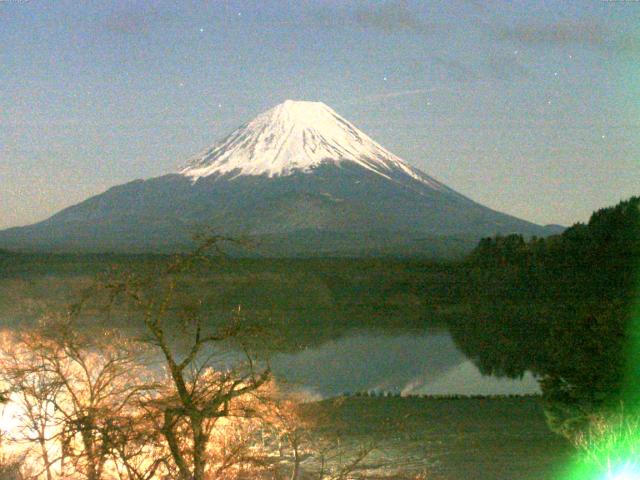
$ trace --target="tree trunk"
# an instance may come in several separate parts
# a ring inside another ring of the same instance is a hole
[[[206,453],[207,435],[204,431],[203,426],[203,422],[201,418],[191,418],[194,445],[193,448],[194,471],[193,480],[204,480],[205,476],[206,458]]]
[[[292,472],[291,476],[291,480],[298,480],[300,475],[300,454],[297,445],[293,447],[294,459],[294,463]]]
[[[45,468],[46,480],[53,480],[53,475],[51,471],[51,465],[45,440],[45,432],[42,432],[41,436],[39,440],[44,466]]]
[[[178,468],[180,476],[178,480],[193,480],[193,478],[180,449],[179,443],[173,429],[173,424],[174,418],[170,411],[164,411],[164,423],[161,430],[167,442],[173,460]]]

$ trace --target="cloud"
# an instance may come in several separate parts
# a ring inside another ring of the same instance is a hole
[[[370,95],[362,98],[368,100],[381,100],[401,97],[410,96],[423,95],[435,92],[443,89],[435,88],[419,88],[421,89],[405,90],[395,91],[378,94]]]
[[[396,0],[394,1],[387,1],[369,5],[365,8],[361,8],[356,11],[354,15],[354,20],[360,25],[364,27],[378,29],[387,33],[393,33],[401,31],[408,31],[422,34],[431,33],[433,30],[433,25],[429,25],[423,22],[416,13],[411,11],[406,1],[402,0]]]
[[[513,54],[497,53],[493,53],[487,56],[479,56],[474,60],[473,64],[469,63],[449,57],[445,57],[437,56],[432,59],[432,64],[434,68],[434,72],[440,76],[442,80],[461,82],[469,82],[481,80],[488,78],[509,81],[520,79],[531,78],[535,76],[533,72],[523,64]]]
[[[568,46],[584,46],[611,53],[631,55],[637,54],[640,50],[640,37],[637,31],[615,31],[594,20],[574,21],[541,25],[526,24],[513,27],[497,27],[494,32],[498,39],[508,41],[517,41],[523,44],[555,46],[563,47]]]
[[[121,10],[113,12],[104,19],[105,28],[109,31],[114,33],[126,35],[144,35],[148,33],[151,19],[155,14],[153,11],[146,9],[138,9],[130,8],[125,10]]]
[[[526,24],[510,27],[501,27],[497,29],[497,36],[504,40],[513,40],[530,44],[542,44],[563,46],[577,44],[601,47],[609,43],[610,37],[610,32],[600,24],[595,21],[572,21],[541,25]]]
[[[616,43],[617,48],[621,53],[630,54],[634,54],[640,51],[640,36],[636,33],[626,33],[619,36]]]
[[[481,77],[476,70],[470,66],[460,61],[446,57],[437,56],[433,58],[433,65],[444,73],[448,79],[460,82],[477,80]]]
[[[410,32],[423,35],[432,33],[440,27],[436,24],[425,22],[418,13],[413,11],[406,0],[386,0],[375,2],[368,2],[355,8],[325,8],[314,12],[311,18],[314,22],[326,27],[350,27],[357,26],[362,28],[373,29],[389,34],[401,32]]]
[[[486,66],[490,74],[495,78],[502,80],[511,80],[529,78],[534,76],[532,72],[512,55],[503,55],[495,54],[488,57]]]

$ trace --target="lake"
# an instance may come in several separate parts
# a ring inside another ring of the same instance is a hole
[[[534,394],[540,392],[537,380],[529,373],[520,379],[499,378],[482,375],[472,362],[459,350],[448,332],[438,329],[415,334],[411,333],[394,334],[387,331],[366,330],[353,332],[294,353],[276,353],[270,361],[276,377],[285,381],[295,388],[320,398],[335,396],[340,394],[370,391],[399,393],[405,395],[483,395]]]

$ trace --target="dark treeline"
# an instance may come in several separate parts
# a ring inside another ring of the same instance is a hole
[[[421,330],[427,327],[444,325],[462,290],[460,284],[462,264],[413,259],[372,258],[350,259],[251,259],[219,256],[205,269],[176,278],[176,288],[185,295],[199,295],[203,300],[211,322],[220,321],[241,304],[248,317],[259,323],[271,322],[281,334],[285,349],[320,343],[344,334],[355,328],[377,328],[397,331]],[[25,322],[44,310],[57,306],[61,308],[94,282],[95,278],[107,275],[113,271],[133,271],[151,274],[161,270],[172,257],[161,255],[116,255],[26,254],[6,254],[4,264],[0,256],[0,321]],[[111,325],[121,317],[116,316],[109,321]]]
[[[526,399],[539,398],[540,394],[416,394],[412,393],[406,394],[397,391],[377,390],[370,390],[368,391],[360,391],[352,393],[348,392],[343,393],[342,396],[347,398],[352,397],[383,398],[423,399],[428,400],[452,400],[485,399],[489,400],[506,399]]]
[[[473,286],[467,290],[474,305],[474,317],[459,317],[452,322],[454,337],[466,354],[472,358],[485,373],[518,376],[528,369],[540,377],[550,423],[553,428],[569,436],[580,430],[594,413],[619,406],[626,399],[624,386],[638,381],[627,377],[628,356],[631,348],[631,323],[636,296],[640,253],[640,196],[595,212],[587,224],[576,224],[560,235],[547,238],[526,240],[520,235],[483,239],[470,257],[468,263]]]

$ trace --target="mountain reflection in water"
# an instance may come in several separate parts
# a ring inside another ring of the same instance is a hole
[[[321,397],[329,397],[345,393],[353,393],[373,390],[406,394],[419,394],[442,395],[457,394],[468,395],[525,394],[540,393],[538,383],[531,374],[527,374],[521,379],[510,379],[485,376],[458,350],[449,333],[441,331],[418,334],[395,334],[365,331],[349,335],[294,353],[279,353],[272,356],[271,363],[275,376],[288,382],[296,388]]]

